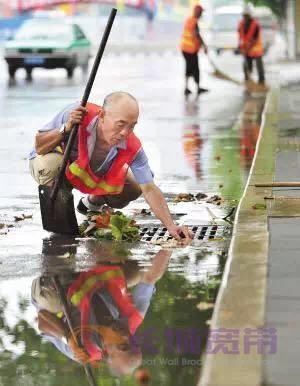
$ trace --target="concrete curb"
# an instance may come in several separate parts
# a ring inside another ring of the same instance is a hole
[[[240,353],[232,354],[224,353],[219,351],[214,354],[207,354],[204,358],[204,365],[198,386],[261,386],[263,374],[262,365],[263,357],[252,350],[248,353],[244,341],[244,329],[264,327],[265,320],[265,308],[269,236],[267,218],[267,208],[254,210],[252,205],[259,204],[265,206],[264,196],[271,193],[271,189],[255,189],[255,183],[273,180],[275,165],[275,159],[277,139],[278,117],[279,89],[274,86],[268,94],[263,114],[259,137],[252,166],[244,193],[237,210],[229,253],[211,324],[211,330],[224,328],[228,334],[228,329],[237,329],[238,337],[227,338],[228,342],[225,346],[231,349],[235,340]]]

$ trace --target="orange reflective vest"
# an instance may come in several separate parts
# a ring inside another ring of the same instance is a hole
[[[88,102],[87,106],[88,112],[84,118],[79,130],[78,139],[78,159],[67,166],[66,172],[66,176],[72,186],[84,193],[99,195],[108,195],[120,194],[123,190],[128,169],[141,147],[141,141],[132,133],[128,136],[126,149],[118,149],[118,153],[106,174],[100,177],[93,172],[90,166],[90,161],[88,151],[87,141],[90,134],[87,129],[92,120],[98,115],[101,110],[100,106]]]
[[[92,326],[89,324],[91,300],[95,292],[100,289],[105,289],[110,295],[118,308],[121,317],[125,317],[127,320],[128,328],[131,335],[133,335],[143,320],[143,317],[136,308],[132,301],[130,294],[128,293],[126,283],[123,272],[118,266],[101,266],[86,272],[82,272],[69,288],[67,294],[67,299],[76,307],[80,310],[80,315],[81,321],[80,326],[81,342],[89,355],[91,361],[102,360],[104,353],[102,348],[92,342],[92,333],[97,330],[97,326]]]
[[[198,19],[192,16],[185,21],[184,28],[181,41],[181,50],[186,53],[194,54],[198,52],[201,47],[201,42],[199,38],[196,34],[196,30]]]
[[[239,29],[240,48],[241,52],[246,54],[247,56],[252,57],[259,57],[263,55],[264,51],[263,47],[262,38],[261,28],[259,24],[256,20],[252,19],[248,30],[245,34],[245,21],[243,20],[240,22]],[[249,44],[252,44],[253,39],[255,32],[258,27],[259,31],[258,38],[257,38],[252,46],[248,51],[248,48]]]

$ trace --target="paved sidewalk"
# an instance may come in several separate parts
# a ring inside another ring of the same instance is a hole
[[[300,189],[288,189],[265,187],[256,187],[256,184],[277,181],[300,181],[300,116],[299,112],[300,86],[286,84],[285,88],[274,87],[268,95],[259,139],[253,164],[246,189],[238,210],[228,259],[221,287],[214,312],[211,328],[237,329],[239,333],[239,354],[229,355],[220,349],[216,355],[206,356],[200,386],[262,386],[298,386],[300,371],[298,361],[300,354],[300,311],[298,290],[300,275],[299,265],[300,233]],[[247,351],[245,335],[248,327],[253,331],[251,351]],[[233,338],[227,342],[228,350],[234,345]]]
[[[300,266],[299,254],[300,244],[299,236],[300,232],[300,189],[274,188],[272,194],[278,199],[269,207],[271,211],[269,221],[270,242],[268,268],[268,281],[266,311],[267,326],[276,329],[277,337],[277,351],[275,355],[267,355],[265,365],[265,381],[267,385],[294,386],[299,385],[299,377],[300,373],[298,359],[300,355],[300,296],[299,292]],[[280,116],[284,117],[279,121],[278,130],[278,137],[275,173],[275,181],[300,181],[300,117],[298,112],[300,97],[300,86],[283,89],[280,94]],[[276,213],[271,213],[274,207]]]

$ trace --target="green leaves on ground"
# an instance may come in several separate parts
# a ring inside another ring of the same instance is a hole
[[[140,239],[139,233],[139,229],[135,222],[132,218],[125,216],[122,212],[118,211],[117,212],[109,213],[107,212],[103,214],[94,215],[88,219],[90,221],[86,221],[79,226],[81,236],[91,236],[101,240],[105,240],[126,241],[131,242],[136,241]]]

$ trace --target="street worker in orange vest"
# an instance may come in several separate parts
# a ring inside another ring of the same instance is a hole
[[[179,241],[187,242],[193,235],[187,227],[176,225],[173,221],[167,204],[161,191],[153,181],[153,174],[148,164],[148,160],[140,141],[134,133],[134,129],[137,123],[139,115],[139,108],[137,100],[131,95],[125,92],[114,92],[106,97],[102,107],[89,103],[85,109],[77,104],[70,105],[56,115],[52,121],[38,131],[36,137],[35,148],[29,156],[31,174],[39,184],[51,186],[58,172],[63,158],[61,150],[65,146],[68,136],[75,124],[80,124],[78,137],[70,157],[70,162],[66,172],[66,178],[71,189],[73,187],[88,195],[80,200],[76,210],[85,215],[89,211],[99,211],[106,205],[112,208],[122,208],[143,194],[153,212],[169,231],[170,235]]]
[[[245,80],[248,81],[249,77],[253,70],[253,63],[255,60],[257,68],[259,80],[259,84],[265,85],[265,74],[263,60],[264,48],[263,50],[262,32],[260,24],[253,18],[252,13],[253,13],[251,5],[245,5],[243,12],[243,18],[239,25],[238,29],[239,37],[239,50],[244,56],[244,68]]]
[[[188,86],[189,77],[193,77],[197,87],[197,93],[199,96],[200,93],[207,92],[208,90],[200,87],[200,72],[199,67],[198,54],[199,50],[203,47],[206,54],[207,52],[207,47],[201,35],[199,30],[198,21],[202,15],[203,11],[203,7],[200,5],[196,5],[193,10],[193,15],[187,18],[185,22],[181,42],[181,50],[185,60],[186,69],[185,70],[185,90],[184,92],[186,96],[192,93]]]

